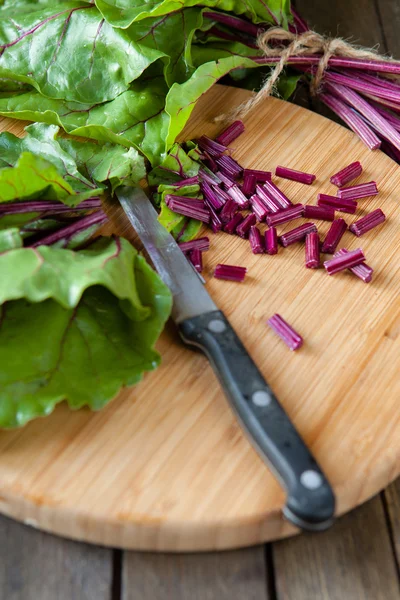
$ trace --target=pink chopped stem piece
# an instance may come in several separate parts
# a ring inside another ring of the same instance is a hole
[[[216,159],[216,163],[221,171],[229,177],[231,177],[236,180],[242,175],[243,169],[233,158],[229,156],[224,155]]]
[[[280,202],[273,198],[271,196],[263,186],[257,185],[256,188],[256,194],[261,200],[267,208],[269,213],[276,213],[283,209]]]
[[[242,238],[246,238],[247,237],[250,230],[251,226],[255,225],[257,221],[256,215],[254,214],[250,214],[245,217],[245,218],[239,225],[236,229],[236,233]]]
[[[318,194],[318,206],[329,207],[337,211],[344,212],[350,214],[354,214],[357,209],[357,203],[353,200],[340,198],[324,194]]]
[[[324,266],[326,270],[329,275],[333,275],[341,271],[357,266],[365,261],[365,256],[361,248],[357,248],[359,249],[342,254],[324,262]]]
[[[215,210],[210,206],[209,205],[210,217],[210,226],[213,232],[216,233],[222,230],[223,223],[222,222],[219,216]]]
[[[212,205],[215,210],[219,210],[222,208],[226,201],[223,197],[216,193],[210,185],[205,181],[201,185],[201,190],[203,194],[208,201],[208,203]]]
[[[306,236],[305,245],[305,267],[314,269],[320,267],[320,241],[319,236],[317,232],[311,232]]]
[[[291,351],[294,351],[301,347],[303,343],[303,338],[278,314],[274,314],[267,322],[270,327],[285,343]]]
[[[244,178],[247,176],[251,175],[255,176],[257,184],[258,183],[263,183],[271,180],[272,174],[271,172],[267,171],[251,169],[245,169],[243,174]]]
[[[366,283],[370,283],[372,279],[373,274],[373,270],[370,266],[365,263],[360,264],[350,268],[349,270],[355,275],[359,278]],[[335,253],[334,257],[343,255],[348,254],[349,251],[345,249],[341,249],[336,253]]]
[[[220,171],[217,171],[215,174],[224,185],[226,189],[229,189],[231,186],[235,184],[235,179],[226,175],[226,174]]]
[[[385,214],[379,208],[375,210],[356,221],[349,227],[350,231],[358,237],[359,237],[382,223],[386,220]]]
[[[242,121],[239,120],[235,121],[229,126],[216,138],[216,142],[223,145],[223,146],[227,146],[244,132],[245,127]]]
[[[306,223],[302,225],[281,235],[279,239],[282,246],[286,247],[294,243],[304,240],[309,233],[318,231],[314,223]]]
[[[207,223],[210,221],[210,211],[204,203],[190,198],[185,198],[177,196],[172,196],[166,195],[165,199],[168,207],[174,212]]]
[[[262,187],[268,196],[275,201],[279,205],[280,209],[284,209],[292,206],[292,203],[280,189],[271,181],[266,181]]]
[[[371,150],[378,149],[381,145],[381,141],[372,129],[361,117],[356,111],[351,108],[344,102],[335,96],[326,92],[319,94],[319,97],[326,106],[327,106],[345,122]]]
[[[201,273],[203,269],[202,252],[197,247],[190,252],[189,256],[190,260],[195,268],[199,273]]]
[[[239,205],[233,200],[231,199],[226,202],[222,209],[220,213],[220,218],[223,224],[224,223],[228,223],[236,213],[239,209]]]
[[[201,182],[205,182],[209,184],[210,185],[217,185],[221,184],[221,180],[216,173],[213,172],[206,167],[202,167],[199,171],[199,177]]]
[[[343,218],[339,218],[341,219],[334,220],[326,236],[321,248],[321,252],[330,254],[334,253],[340,241],[344,234],[347,229],[347,225]]]
[[[236,231],[237,227],[241,224],[244,219],[244,218],[241,213],[237,212],[232,218],[229,222],[224,225],[223,230],[227,233],[232,234],[236,233]]]
[[[375,180],[367,183],[363,183],[349,187],[341,188],[337,191],[337,197],[344,200],[355,200],[371,196],[377,195],[378,191],[377,186]]]
[[[266,221],[269,226],[272,226],[281,224],[303,217],[304,213],[304,206],[301,204],[297,204],[281,211],[267,216]]]
[[[247,271],[246,267],[237,266],[222,264],[218,264],[215,269],[214,274],[214,278],[229,280],[238,282],[242,282],[245,278]]]
[[[254,194],[257,181],[256,176],[250,173],[250,174],[245,169],[243,179],[242,191],[245,196],[250,196]]]
[[[351,181],[360,176],[363,170],[360,162],[357,161],[350,164],[341,170],[336,173],[330,178],[330,182],[338,187],[342,187]]]
[[[207,136],[204,135],[199,138],[198,142],[198,146],[204,151],[212,158],[218,158],[227,150],[226,146],[211,139]]]
[[[265,241],[266,253],[270,255],[273,255],[278,253],[278,240],[277,231],[276,227],[271,227],[265,231]]]
[[[264,247],[264,241],[262,236],[259,230],[256,226],[251,226],[249,233],[249,240],[251,249],[254,254],[259,254],[264,253],[265,248]]]
[[[183,253],[188,252],[197,249],[201,251],[205,251],[209,250],[210,245],[210,241],[208,237],[202,237],[186,242],[180,242],[179,246]]]
[[[240,207],[242,209],[248,208],[249,204],[249,200],[247,198],[237,185],[232,185],[227,191],[227,193]]]
[[[281,166],[277,166],[275,173],[279,177],[291,180],[308,185],[310,185],[316,180],[316,175],[296,170]]]
[[[335,217],[335,209],[330,207],[321,206],[305,205],[304,208],[304,217],[306,218],[317,219],[327,221],[333,221]]]
[[[264,221],[266,217],[269,213],[270,211],[269,210],[263,201],[259,198],[257,194],[255,194],[250,198],[250,202],[251,208],[257,219],[260,222]]]

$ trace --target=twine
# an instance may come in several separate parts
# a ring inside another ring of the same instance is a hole
[[[298,56],[322,54],[310,85],[311,95],[317,95],[320,89],[325,71],[332,56],[339,56],[343,58],[354,58],[374,60],[392,60],[385,57],[380,56],[372,49],[368,49],[356,46],[340,38],[332,38],[324,36],[310,30],[300,34],[296,34],[279,27],[272,27],[258,36],[257,43],[265,58],[274,57],[281,57],[259,92],[250,99],[242,104],[229,114],[216,117],[217,121],[224,121],[228,119],[240,119],[245,116],[272,93],[277,82],[290,57]]]

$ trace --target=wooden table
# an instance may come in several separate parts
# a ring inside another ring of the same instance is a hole
[[[254,548],[230,552],[195,555],[156,555],[99,548],[57,538],[34,530],[5,518],[0,518],[0,600],[326,600],[395,600],[400,598],[400,480],[360,508],[340,519],[333,529],[323,534],[306,535]],[[298,9],[318,31],[341,35],[368,46],[379,44],[381,50],[400,58],[400,4],[398,0],[297,0]]]

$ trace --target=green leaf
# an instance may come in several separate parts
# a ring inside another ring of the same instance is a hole
[[[70,185],[62,178],[53,164],[28,152],[23,152],[14,167],[7,167],[0,169],[0,202],[5,202],[17,199],[26,199],[36,197],[40,194],[42,198],[52,200],[57,199],[69,204],[74,197],[74,191]]]
[[[95,0],[97,6],[109,23],[116,27],[126,28],[134,22],[150,17],[163,15],[182,9],[182,3],[178,0],[156,0],[150,3],[140,0]],[[289,16],[290,0],[268,0],[261,2],[254,0],[202,0],[201,5],[214,8],[220,11],[231,12],[248,17],[255,22],[265,22],[286,24]],[[197,0],[184,0],[184,7],[189,7],[200,4]]]
[[[4,252],[11,249],[21,248],[23,245],[23,240],[18,228],[12,228],[6,229],[0,231],[0,253]]]
[[[71,101],[94,104],[114,99],[118,95],[127,90],[131,82],[139,77],[147,67],[159,58],[164,57],[164,53],[133,41],[127,32],[114,28],[106,22],[93,4],[64,1],[29,5],[25,11],[17,6],[2,10],[0,24],[0,76],[31,85],[45,96]]]
[[[175,182],[179,180],[192,177],[197,175],[200,167],[199,163],[190,158],[180,145],[176,142],[170,150],[160,165],[152,170],[148,175],[148,181],[150,186],[155,186],[161,184],[168,184],[168,182]]]
[[[86,105],[45,98],[35,91],[11,97],[0,99],[0,114],[13,118],[36,121],[62,126],[71,135],[86,137],[105,142],[122,145],[127,148],[134,146],[141,149],[152,163],[164,150],[164,141],[160,135],[159,126],[160,121],[159,116],[164,108],[166,94],[168,90],[163,79],[158,77],[149,81],[135,82],[129,90],[116,97],[113,101],[98,105]]]
[[[289,99],[295,91],[299,81],[303,75],[299,74],[290,74],[284,73],[279,79],[277,84],[277,88],[279,96],[285,100]]]
[[[167,95],[165,111],[169,117],[168,129],[166,133],[166,151],[170,148],[179,134],[183,129],[187,122],[199,98],[213,86],[216,82],[233,69],[243,67],[254,68],[258,65],[247,58],[237,57],[228,57],[215,62],[206,63],[197,68],[191,78],[182,84],[174,84],[171,88]]]
[[[105,285],[96,285],[99,273],[94,271],[93,280],[84,286],[85,290],[73,308],[68,308],[53,299],[32,303],[24,299],[10,301],[1,306],[0,353],[0,427],[12,427],[22,425],[33,418],[49,414],[57,403],[66,399],[70,407],[76,409],[86,405],[95,410],[100,409],[117,394],[121,387],[135,384],[143,377],[143,373],[156,368],[160,359],[154,345],[170,312],[171,294],[156,274],[127,242],[123,242],[121,251],[116,253],[116,241],[111,241],[101,248],[110,279],[115,268],[119,280],[126,278],[129,282],[125,287],[122,281],[112,293]],[[69,250],[53,250],[53,253],[69,253]],[[30,250],[15,250],[9,252],[22,253]],[[54,289],[51,296],[58,296]],[[89,264],[94,259],[87,257]],[[10,364],[9,355],[14,358]]]
[[[14,165],[21,153],[26,151],[41,157],[54,165],[65,182],[69,184],[77,195],[64,202],[74,206],[86,197],[94,196],[103,192],[105,187],[98,183],[109,181],[113,190],[120,184],[134,185],[145,176],[145,169],[143,157],[133,148],[128,149],[112,144],[102,144],[58,138],[59,128],[51,125],[34,124],[25,128],[26,134],[24,138],[19,138],[9,133],[0,134],[0,152],[3,157],[0,161],[0,168],[2,164]]]

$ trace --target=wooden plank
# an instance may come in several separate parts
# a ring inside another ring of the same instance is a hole
[[[381,498],[377,497],[352,513],[340,519],[332,529],[322,534],[312,534],[278,542],[274,546],[274,559],[278,600],[308,600],[312,599],[325,600],[394,600],[399,598],[399,584]]]
[[[385,41],[385,50],[398,59],[400,58],[400,42],[399,33],[400,11],[400,4],[398,0],[377,0],[377,5],[383,32],[383,36]]]
[[[400,571],[400,479],[399,479],[391,485],[385,490],[384,495],[385,495],[390,523],[389,524],[391,532],[393,547],[397,560]]]
[[[258,547],[230,552],[190,555],[142,554],[134,552],[128,552],[124,554],[122,588],[122,600],[244,600],[272,600],[267,591],[266,570],[263,547]]]
[[[112,551],[69,541],[46,534],[12,521],[8,518],[0,517],[0,598],[4,600],[110,600],[112,580]]]

